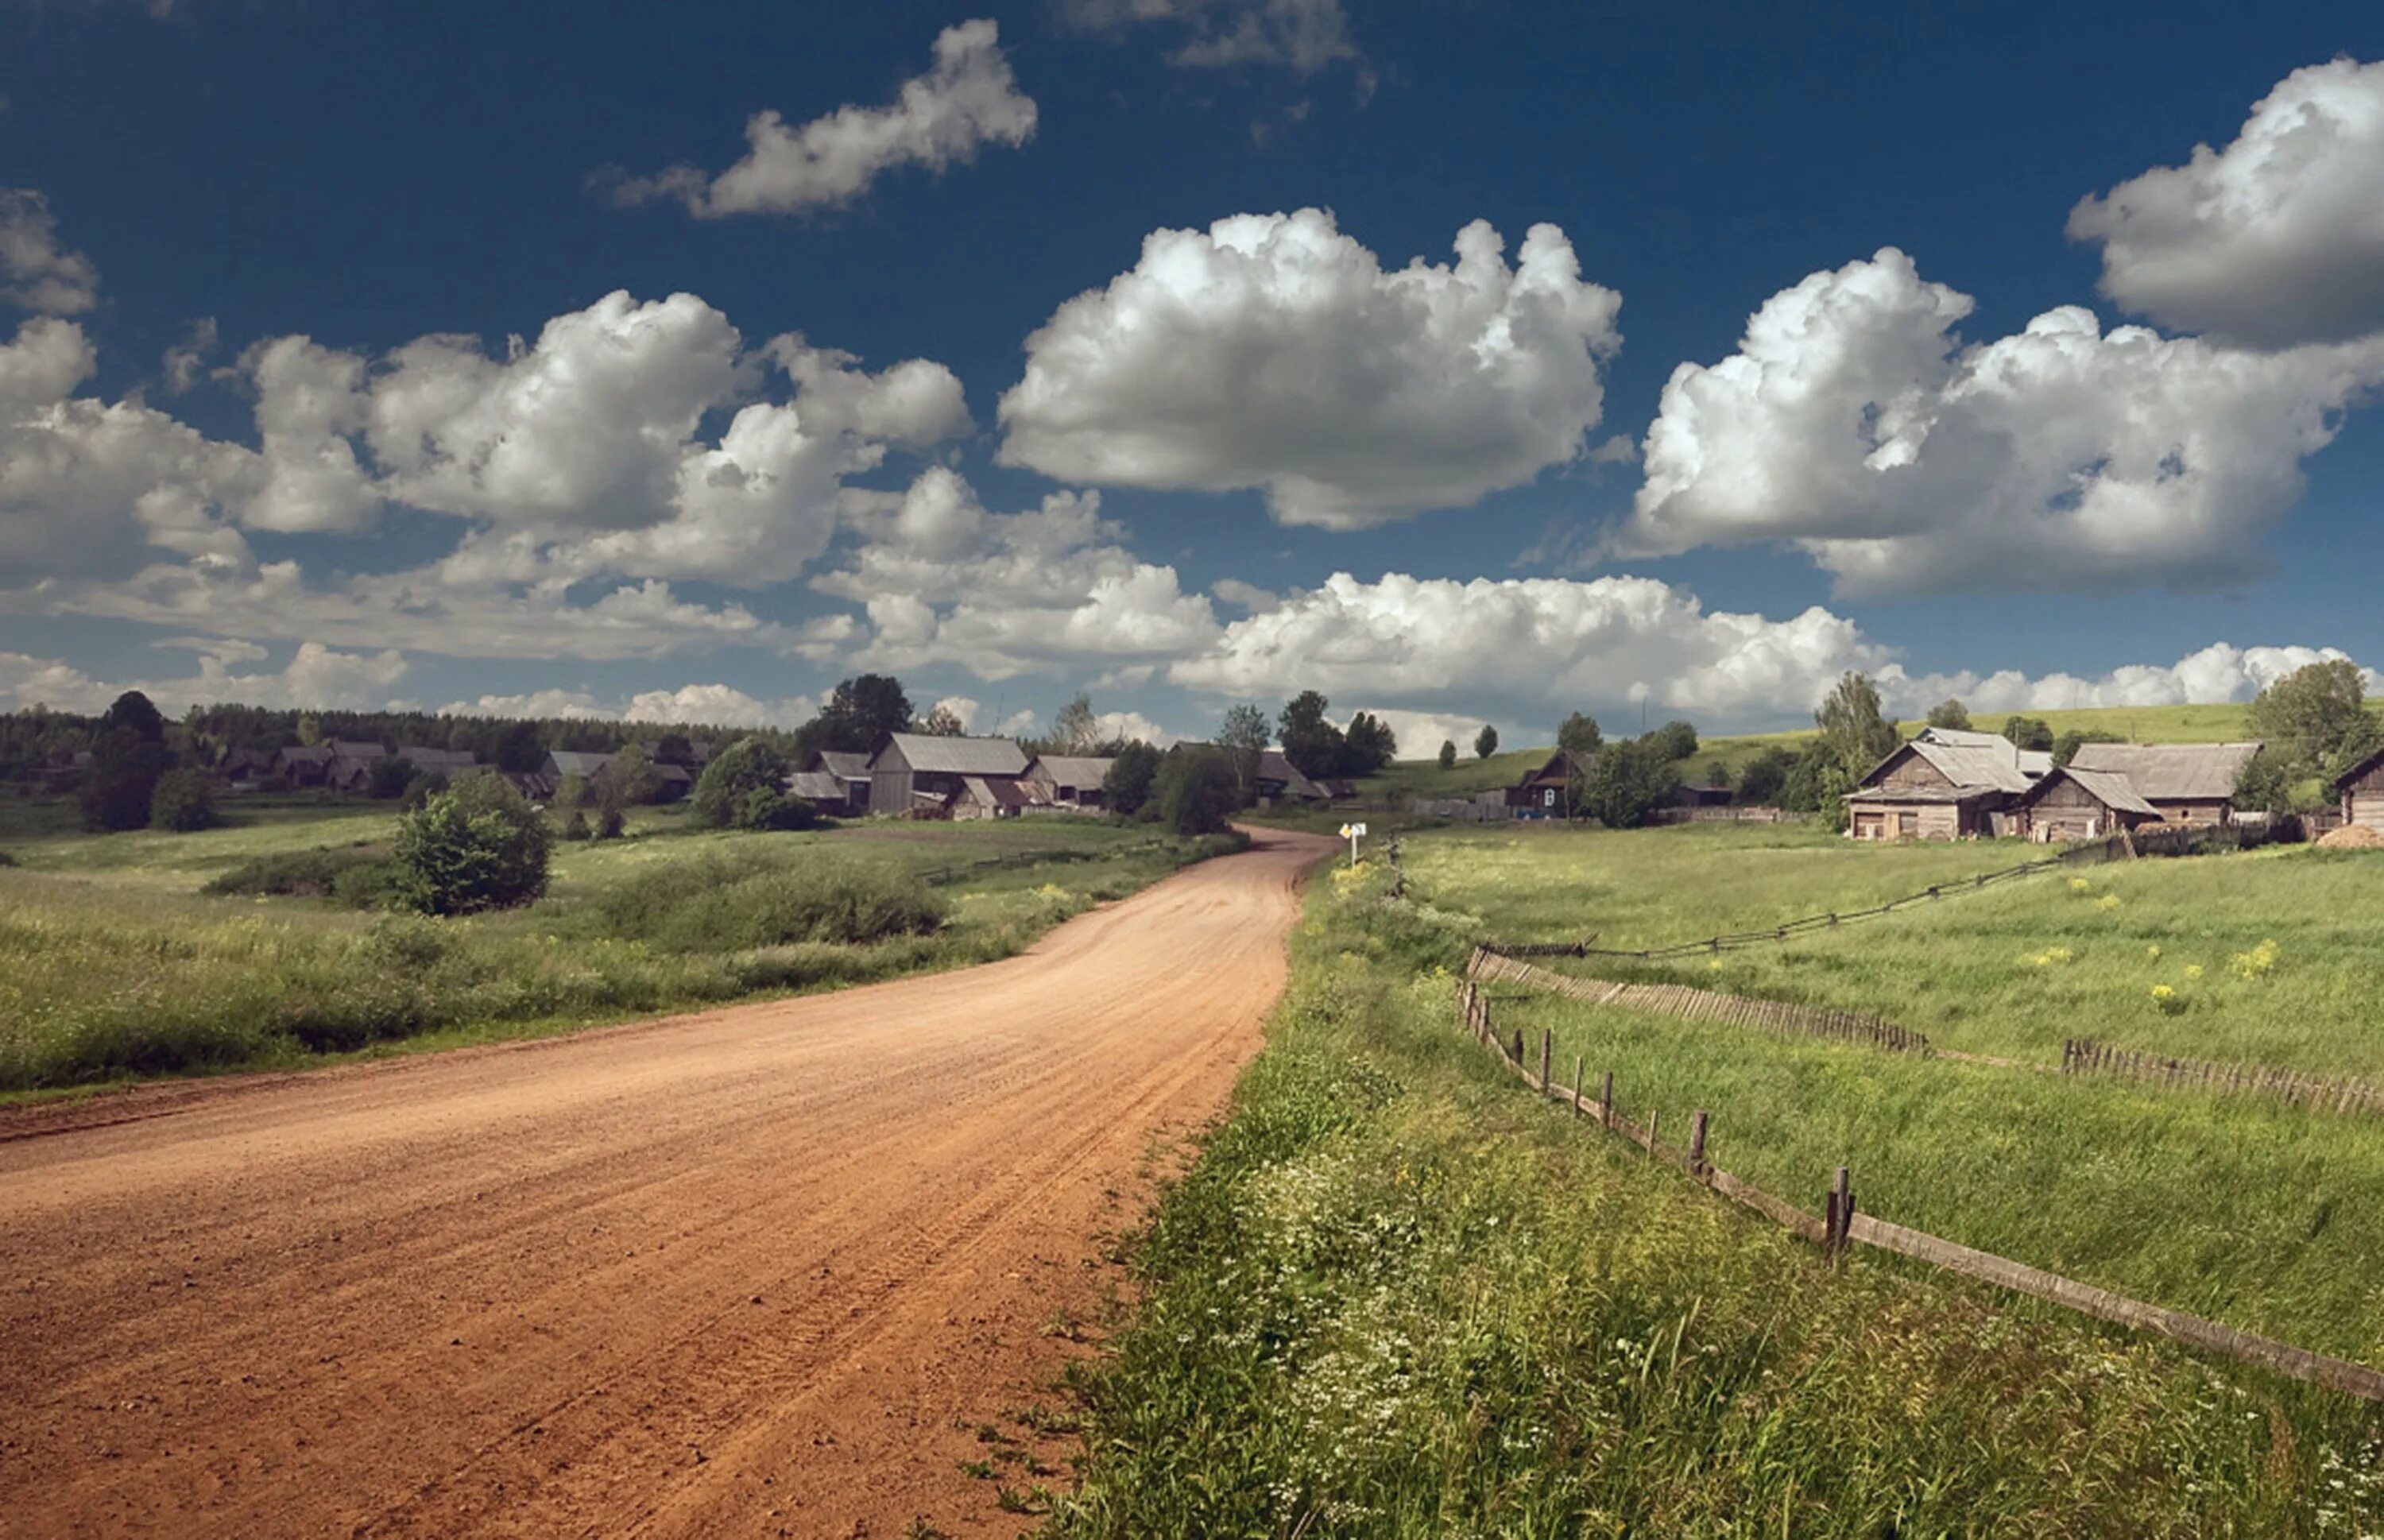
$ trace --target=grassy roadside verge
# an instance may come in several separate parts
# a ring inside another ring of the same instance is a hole
[[[1425,905],[1388,906],[1364,877],[1318,882],[1293,947],[1293,984],[1228,1119],[1160,1210],[1135,1254],[1142,1301],[1106,1360],[1086,1377],[1088,1465],[1050,1526],[1057,1535],[1902,1534],[2365,1534],[2384,1524],[2384,1422],[2369,1410],[1889,1261],[1858,1261],[1834,1274],[1806,1247],[1576,1128],[1496,1074],[1450,1023],[1447,964],[1466,937]]]
[[[315,899],[213,897],[163,887],[161,868],[192,884],[205,873],[164,865],[180,852],[167,846],[126,879],[27,868],[0,871],[0,1101],[183,1074],[304,1067],[353,1056],[549,1033],[732,1000],[822,990],[1008,957],[1069,917],[1244,843],[1238,836],[1182,842],[1087,821],[1025,830],[859,829],[813,836],[656,833],[600,847],[566,847],[548,898],[527,909],[457,920],[369,914]],[[260,832],[285,844],[290,836],[277,825]]]

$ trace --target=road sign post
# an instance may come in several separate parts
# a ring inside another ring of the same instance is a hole
[[[1366,823],[1344,823],[1338,833],[1350,840],[1350,863],[1354,867],[1359,862],[1359,842],[1368,832]]]

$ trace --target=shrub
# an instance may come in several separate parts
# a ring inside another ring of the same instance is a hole
[[[624,809],[616,801],[607,800],[600,809],[594,838],[602,842],[621,838],[625,831],[626,818]]]
[[[574,808],[559,833],[559,838],[568,842],[587,841],[592,838],[592,831],[583,810]]]
[[[372,760],[366,766],[367,795],[375,801],[391,801],[400,799],[416,773],[412,761],[391,755],[382,755]]]
[[[317,850],[257,857],[228,870],[203,886],[202,892],[217,896],[329,896],[340,876],[351,867],[386,863],[386,853],[366,849]]]
[[[18,863],[13,855],[5,851],[0,851],[0,868],[8,868],[15,867]]]
[[[422,808],[401,818],[393,848],[399,870],[395,896],[406,906],[431,914],[458,914],[520,904],[536,899],[544,891],[549,858],[549,834],[540,814],[501,776],[474,775],[453,789],[430,798]]]
[[[406,897],[402,870],[394,860],[380,859],[356,863],[342,869],[331,882],[331,896],[341,904],[358,909],[391,910],[406,907]]]
[[[1163,760],[1161,751],[1145,742],[1136,741],[1122,747],[1104,776],[1102,789],[1105,805],[1109,811],[1130,817],[1139,813],[1151,797],[1152,786]]]
[[[443,771],[433,771],[413,775],[407,781],[399,798],[400,812],[415,811],[425,805],[431,797],[450,789],[450,779]]]
[[[774,787],[758,787],[748,792],[738,808],[734,825],[740,829],[758,832],[803,830],[816,826],[822,821],[815,808],[806,800]]]
[[[699,779],[690,801],[696,821],[714,827],[726,827],[737,820],[752,791],[780,789],[789,770],[784,757],[761,739],[746,738],[726,748],[707,765]]]
[[[1453,740],[1444,740],[1438,752],[1437,761],[1438,767],[1444,771],[1453,770],[1457,762],[1458,754],[1457,748]]]
[[[208,781],[196,770],[180,769],[168,772],[158,778],[150,801],[150,826],[170,832],[193,832],[212,826],[217,823],[217,813]]]
[[[682,861],[641,874],[607,890],[592,908],[607,934],[683,952],[738,950],[805,942],[863,943],[936,931],[945,921],[943,902],[918,877],[898,869],[873,864],[813,863],[792,866],[725,853],[702,859]]]
[[[1240,803],[1240,784],[1230,758],[1213,750],[1186,749],[1169,755],[1155,777],[1154,795],[1162,826],[1180,837],[1194,837],[1224,832]]]

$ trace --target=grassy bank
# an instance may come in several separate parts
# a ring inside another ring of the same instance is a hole
[[[318,897],[208,896],[202,885],[315,857],[368,855],[387,840],[391,815],[338,804],[275,803],[242,812],[241,823],[195,836],[93,837],[19,828],[18,866],[0,870],[0,1093],[72,1087],[154,1074],[304,1063],[330,1054],[540,1031],[775,992],[825,988],[1009,956],[1062,920],[1227,847],[1226,841],[1177,841],[1096,820],[1051,819],[982,826],[884,825],[800,834],[691,833],[675,813],[645,813],[620,842],[558,846],[549,896],[527,909],[446,922],[361,912]]]
[[[2083,1036],[2154,1052],[2384,1078],[2384,1037],[2374,1007],[2384,995],[2384,857],[2289,846],[2245,854],[2114,863],[2039,876],[1766,946],[1658,964],[1555,963],[1604,975],[1690,983],[1754,996],[1873,1012],[1927,1034],[1940,1047],[2058,1062],[2062,1039]],[[1411,837],[1406,860],[1420,894],[1480,916],[1486,934],[1515,941],[1575,939],[1593,931],[1604,948],[1657,946],[1834,911],[1846,912],[2043,853],[2010,841],[1914,848],[1856,844],[1826,834],[1714,826],[1622,834],[1579,831]]]
[[[1231,1114],[1136,1248],[1140,1308],[1088,1385],[1090,1464],[1053,1522],[1061,1535],[2058,1534],[2368,1534],[2384,1521],[2384,1426],[2371,1410],[1893,1262],[1858,1260],[1834,1273],[1807,1248],[1591,1135],[1514,1087],[1452,1024],[1446,964],[1470,929],[1425,906],[1388,906],[1365,879],[1320,882],[1294,949],[1294,984]]]

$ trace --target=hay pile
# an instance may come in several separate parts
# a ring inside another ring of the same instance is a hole
[[[2384,849],[2384,831],[2360,825],[2347,825],[2329,832],[2316,841],[2317,847],[2323,849]]]

